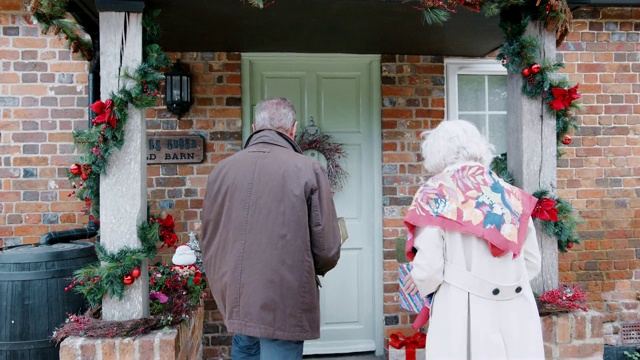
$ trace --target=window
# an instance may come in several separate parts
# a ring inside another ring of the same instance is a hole
[[[496,154],[506,153],[507,145],[507,71],[498,61],[490,59],[446,59],[445,63],[446,71],[446,95],[447,103],[446,107],[447,119],[462,119],[474,123],[496,148]]]

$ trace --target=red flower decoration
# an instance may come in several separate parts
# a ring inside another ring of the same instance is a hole
[[[112,127],[115,128],[117,120],[115,113],[113,113],[113,102],[111,99],[107,99],[105,103],[100,100],[98,100],[90,106],[91,110],[98,114],[92,121],[93,125],[101,124],[106,123]]]
[[[569,108],[571,103],[575,100],[581,98],[581,94],[577,93],[578,83],[575,86],[567,90],[562,88],[552,88],[551,90],[555,99],[549,102],[549,103],[554,111],[556,111],[564,109]]]
[[[161,228],[160,235],[164,242],[167,247],[173,247],[178,242],[178,238],[174,231],[175,224],[172,215],[166,215],[165,219],[157,221]]]
[[[539,198],[537,203],[531,215],[542,220],[554,221],[552,222],[558,221],[558,209],[554,206],[558,203],[554,200],[549,198]]]

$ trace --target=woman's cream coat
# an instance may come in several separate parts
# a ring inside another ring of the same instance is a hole
[[[523,253],[514,260],[511,252],[501,257],[493,257],[486,241],[471,235],[434,228],[417,228],[414,246],[418,251],[413,262],[412,276],[421,294],[428,294],[437,291],[434,297],[427,335],[426,360],[452,359],[487,360],[544,359],[544,352],[540,319],[529,281],[539,273],[541,268],[541,258],[532,221],[530,221]],[[507,289],[500,284],[523,284],[518,296],[508,300],[491,300],[493,290],[489,290],[484,298],[445,281],[445,271],[452,268],[461,269],[495,284],[496,288]]]

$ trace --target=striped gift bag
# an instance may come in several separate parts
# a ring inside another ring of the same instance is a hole
[[[405,281],[411,270],[411,265],[408,263],[401,263],[398,265],[399,277],[399,294],[400,304],[401,308],[411,311],[415,313],[420,313],[421,309],[425,306],[430,308],[431,306],[432,295],[431,294],[425,297],[421,297],[419,293],[412,295],[406,293],[403,289]]]

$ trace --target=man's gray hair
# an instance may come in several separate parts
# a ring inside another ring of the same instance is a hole
[[[292,103],[287,98],[275,98],[261,101],[255,106],[255,130],[267,129],[271,129],[286,133],[293,127],[296,121],[296,111]]]
[[[424,160],[423,165],[428,171],[435,174],[443,171],[446,167],[460,163],[467,162],[477,162],[488,167],[493,159],[494,146],[489,143],[485,136],[481,134],[475,125],[465,120],[448,120],[440,123],[435,129],[423,132],[422,135],[423,140],[421,146],[422,156]]]

